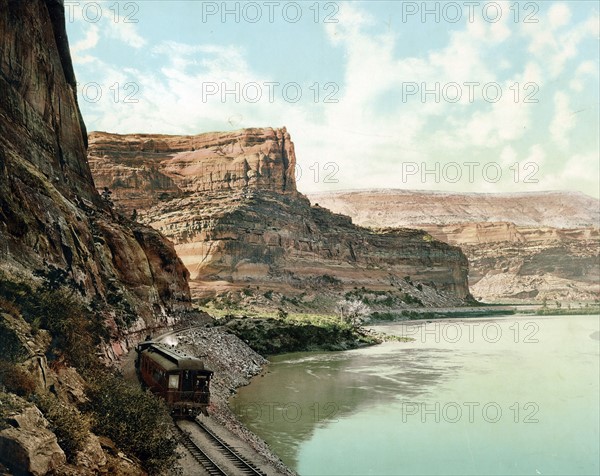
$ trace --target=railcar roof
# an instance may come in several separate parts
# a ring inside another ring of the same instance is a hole
[[[149,355],[147,356],[156,362],[167,371],[184,370],[205,370],[210,372],[210,370],[204,368],[204,364],[202,360],[184,353],[172,347],[170,347],[160,343],[155,343],[143,352]]]

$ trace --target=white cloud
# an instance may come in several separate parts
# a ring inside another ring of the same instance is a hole
[[[553,141],[563,149],[567,148],[569,144],[569,134],[576,124],[576,117],[570,107],[570,103],[568,95],[562,92],[557,92],[554,96],[554,103],[555,109],[554,116],[549,128]]]
[[[569,86],[573,91],[578,92],[582,92],[585,86],[584,83],[587,78],[593,78],[597,80],[599,70],[598,66],[598,62],[590,61],[585,61],[580,64],[576,70],[572,80],[569,84]]]
[[[529,40],[528,51],[539,61],[543,64],[547,64],[551,77],[557,77],[565,71],[567,63],[578,55],[580,43],[586,38],[598,40],[598,25],[600,21],[597,11],[588,19],[566,30],[562,28],[569,23],[570,13],[569,7],[564,4],[556,4],[551,7],[546,17],[535,23],[523,23],[521,28],[522,32]]]
[[[569,7],[564,3],[558,3],[551,6],[548,13],[548,20],[551,28],[554,29],[567,25],[570,21],[571,17],[571,11]]]
[[[95,57],[91,55],[83,54],[82,53],[88,50],[95,48],[98,44],[100,38],[98,26],[92,24],[87,31],[84,38],[74,44],[71,48],[72,57],[74,62],[80,64],[89,63],[95,60]]]

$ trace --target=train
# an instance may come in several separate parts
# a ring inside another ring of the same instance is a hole
[[[214,373],[213,371],[205,368],[204,363],[201,359],[188,355],[166,344],[150,340],[146,340],[138,344],[136,348],[137,355],[135,362],[136,372],[144,387],[164,399],[170,409],[173,416],[189,416],[194,417],[200,414],[208,415],[208,407],[210,403],[210,382]]]

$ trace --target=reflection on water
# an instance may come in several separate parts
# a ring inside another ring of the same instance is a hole
[[[598,318],[569,316],[560,318],[519,318],[470,321],[466,323],[439,322],[422,325],[388,325],[378,329],[399,335],[412,335],[416,340],[410,343],[392,342],[373,347],[346,352],[290,354],[274,358],[268,372],[241,390],[232,403],[234,410],[249,427],[266,440],[284,461],[303,475],[325,474],[598,474]]]

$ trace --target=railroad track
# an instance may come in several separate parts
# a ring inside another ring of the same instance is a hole
[[[210,476],[227,476],[227,473],[197,445],[183,429],[175,422],[175,425],[181,436],[181,442],[184,446],[201,465],[203,466]]]
[[[268,476],[253,464],[244,459],[232,446],[228,444],[215,434],[201,422],[195,419],[193,421],[198,428],[214,443],[220,453],[226,457],[236,469],[236,475],[245,475]]]
[[[177,423],[175,425],[182,437],[182,444],[189,450],[192,455],[206,470],[212,476],[219,476],[217,475],[232,476],[244,475],[253,476],[268,476],[254,465],[246,460],[230,445],[225,442],[208,428],[201,422],[195,419],[189,419],[213,444],[213,445],[235,468],[235,473],[229,472],[224,469],[191,439],[187,432],[182,429]]]

